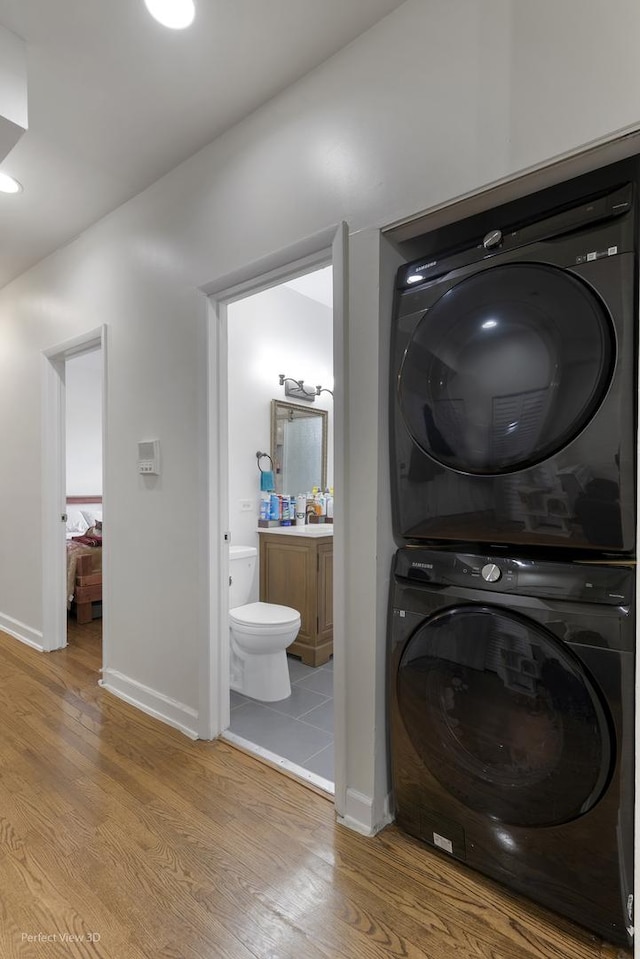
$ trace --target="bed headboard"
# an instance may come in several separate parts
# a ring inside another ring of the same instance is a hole
[[[102,494],[88,494],[86,495],[66,495],[66,502],[67,524],[66,522],[67,537],[76,534],[83,534],[89,528],[93,527],[96,522],[102,522]]]

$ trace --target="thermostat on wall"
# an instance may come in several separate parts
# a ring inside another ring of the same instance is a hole
[[[143,441],[138,443],[138,472],[141,474],[158,475],[160,471],[159,452],[160,454],[159,444],[159,440]]]

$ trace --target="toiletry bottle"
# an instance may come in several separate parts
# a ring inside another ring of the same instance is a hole
[[[291,498],[287,493],[282,496],[281,526],[291,526],[291,514],[290,510],[291,504]]]
[[[300,494],[296,497],[295,506],[295,526],[304,526],[306,523],[306,513],[307,499],[305,494]]]
[[[270,513],[270,492],[261,492],[259,510],[259,520],[262,522],[268,521]]]
[[[280,517],[280,499],[278,495],[274,493],[271,493],[270,498],[270,504],[269,521],[279,521]]]
[[[317,520],[317,516],[316,511],[317,505],[314,498],[312,491],[311,493],[307,493],[307,506],[306,510],[307,520],[308,523],[315,523]]]
[[[326,495],[326,523],[333,523],[333,516],[334,500],[332,492],[328,488]]]

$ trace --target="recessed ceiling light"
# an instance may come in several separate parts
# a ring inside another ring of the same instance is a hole
[[[22,185],[12,177],[5,173],[0,172],[0,192],[10,194],[14,194],[22,192]]]
[[[195,7],[194,0],[144,0],[146,7],[154,18],[163,25],[172,29],[183,29],[187,27],[192,23],[195,16]]]

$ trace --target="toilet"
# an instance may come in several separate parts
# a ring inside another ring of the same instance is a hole
[[[289,607],[261,602],[247,604],[251,589],[257,558],[257,549],[253,547],[231,546],[229,550],[230,594],[229,624],[230,630],[230,684],[232,689],[254,699],[266,702],[273,702],[287,698],[291,693],[288,664],[285,650],[295,639],[301,626],[301,617],[299,612]]]

